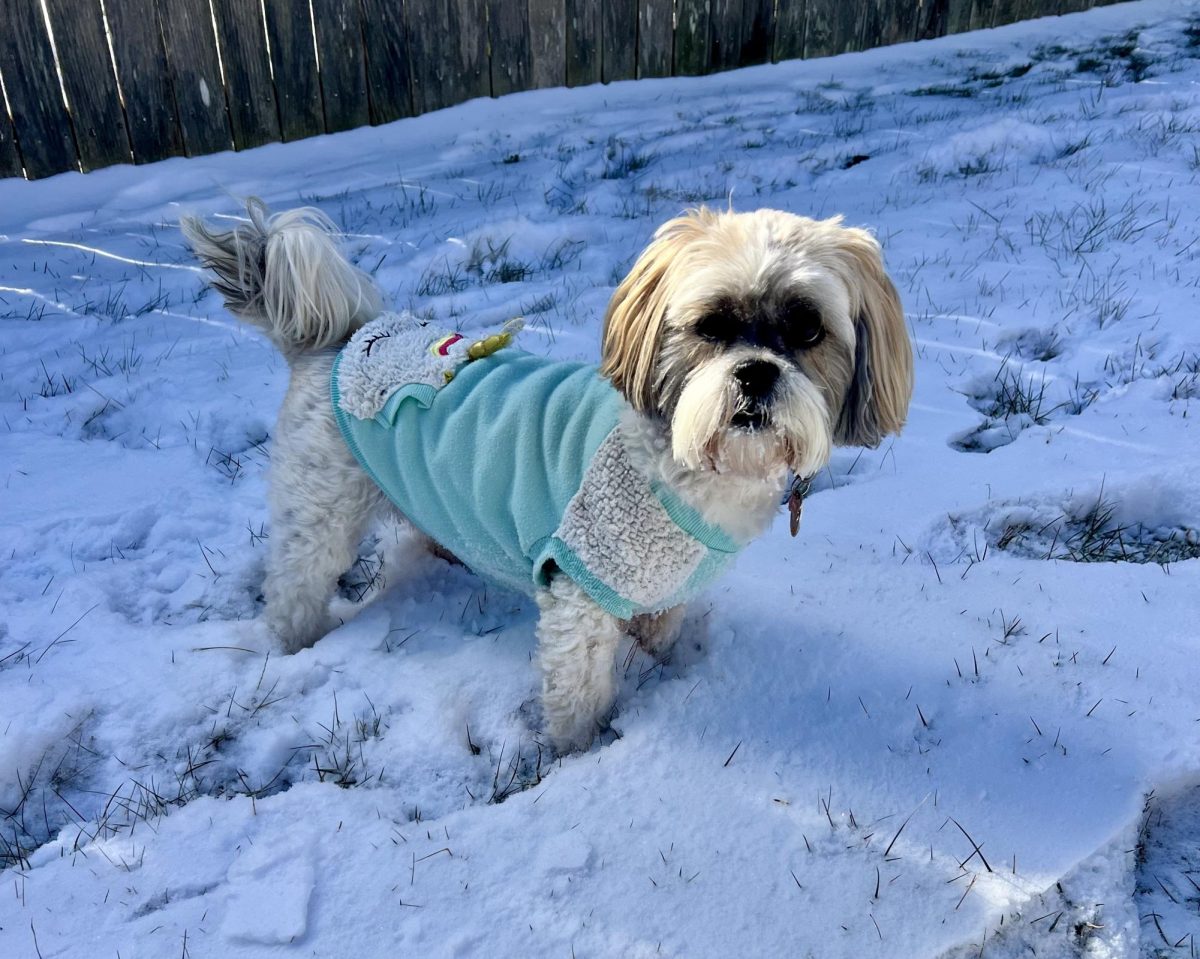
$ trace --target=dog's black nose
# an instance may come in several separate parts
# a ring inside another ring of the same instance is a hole
[[[769,398],[779,377],[780,369],[776,364],[763,360],[755,360],[743,364],[735,368],[734,375],[740,385],[743,396],[748,400],[761,401]]]

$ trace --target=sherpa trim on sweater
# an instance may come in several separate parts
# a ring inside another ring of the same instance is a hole
[[[343,435],[357,460],[400,511],[416,526],[481,575],[525,592],[547,585],[557,570],[570,577],[600,606],[619,618],[664,610],[696,595],[729,564],[739,545],[664,488],[656,489],[631,465],[617,423],[624,403],[593,366],[552,361],[509,348],[467,363],[467,340],[454,342],[406,314],[388,314],[359,330],[335,360],[331,381],[333,412]]]

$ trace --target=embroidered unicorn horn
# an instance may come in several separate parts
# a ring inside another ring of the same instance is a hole
[[[517,317],[506,322],[500,332],[488,336],[471,344],[467,350],[468,360],[476,360],[484,358],[511,344],[516,335],[524,328],[524,317]]]

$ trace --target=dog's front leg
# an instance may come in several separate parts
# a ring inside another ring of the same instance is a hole
[[[543,709],[547,731],[557,749],[584,748],[590,743],[616,696],[615,656],[623,634],[621,621],[595,604],[580,587],[566,576],[558,575],[548,589],[537,594],[540,616],[538,627],[539,656],[543,679]]]

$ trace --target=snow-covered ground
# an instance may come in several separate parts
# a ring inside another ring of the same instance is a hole
[[[0,956],[300,956],[853,957],[1192,956],[1200,926],[1200,437],[1200,3],[1150,0],[956,38],[709,77],[530,93],[299,144],[0,186]],[[266,544],[265,475],[287,368],[270,346],[226,316],[179,240],[181,211],[233,216],[247,193],[280,207],[315,202],[346,229],[348,247],[398,303],[470,331],[527,315],[526,349],[594,360],[604,302],[657,223],[698,202],[834,215],[877,230],[907,311],[918,360],[916,393],[906,434],[875,451],[840,450],[809,501],[799,539],[782,522],[691,610],[682,645],[665,665],[630,653],[612,733],[585,753],[558,758],[538,746],[532,604],[415,550],[391,528],[366,543],[338,604],[347,624],[300,655],[280,655],[256,620]]]

